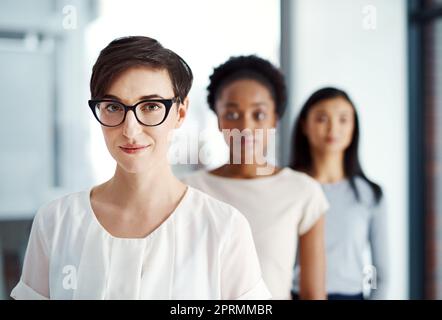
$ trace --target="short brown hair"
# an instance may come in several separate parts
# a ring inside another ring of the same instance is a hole
[[[91,99],[99,99],[103,97],[110,86],[115,77],[122,72],[134,66],[146,66],[158,69],[166,69],[171,80],[175,96],[179,98],[182,103],[190,91],[193,79],[193,75],[189,66],[182,58],[172,51],[164,47],[156,40],[148,37],[140,36],[131,36],[116,39],[107,45],[101,52],[93,68],[90,84]]]

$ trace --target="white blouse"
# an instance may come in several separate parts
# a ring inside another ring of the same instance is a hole
[[[39,209],[34,220],[24,262],[21,279],[10,295],[16,299],[267,299],[272,298],[262,278],[255,247],[247,220],[234,208],[189,186],[186,193],[173,213],[156,229],[145,238],[117,238],[108,233],[97,219],[92,209],[90,198],[91,189],[68,195],[53,201]]]

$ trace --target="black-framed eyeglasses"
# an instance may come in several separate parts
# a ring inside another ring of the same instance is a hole
[[[128,111],[133,111],[136,118],[139,123],[145,126],[157,126],[163,123],[167,117],[173,104],[180,101],[178,97],[175,97],[171,99],[154,99],[142,100],[131,106],[126,105],[116,100],[111,99],[89,100],[88,102],[89,106],[98,122],[104,126],[110,127],[114,127],[118,126],[124,122]]]

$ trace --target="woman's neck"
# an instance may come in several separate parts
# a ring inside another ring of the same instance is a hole
[[[213,174],[224,177],[242,179],[252,179],[257,178],[274,175],[278,173],[281,169],[267,163],[263,165],[253,164],[227,164],[220,167],[210,172]]]
[[[344,153],[340,152],[330,153],[312,152],[313,165],[309,173],[314,178],[321,183],[335,183],[344,179],[345,178],[344,159]]]
[[[126,208],[130,211],[145,212],[151,212],[156,210],[163,205],[167,206],[178,201],[182,197],[187,187],[175,177],[168,165],[161,166],[144,172],[132,173],[126,171],[117,165],[114,176],[108,181],[100,186],[102,192],[110,202],[118,207]]]

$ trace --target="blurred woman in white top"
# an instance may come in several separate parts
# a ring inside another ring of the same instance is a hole
[[[286,102],[286,89],[282,73],[269,62],[256,56],[241,56],[232,58],[214,70],[208,88],[208,101],[210,108],[217,114],[219,127],[223,132],[230,151],[229,163],[209,172],[200,171],[183,178],[185,182],[237,208],[245,215],[251,226],[265,282],[268,286],[274,299],[289,299],[296,253],[299,238],[301,273],[301,296],[306,299],[325,299],[325,271],[323,229],[323,215],[328,205],[318,183],[307,175],[287,168],[276,167],[267,161],[266,155],[278,121],[283,114]]]
[[[116,162],[115,174],[108,182],[58,199],[40,208],[35,217],[25,258],[21,279],[10,295],[17,299],[268,299],[270,295],[263,281],[250,229],[246,219],[234,208],[180,182],[172,173],[167,158],[170,133],[181,125],[186,115],[189,102],[187,96],[192,83],[192,71],[183,59],[153,39],[139,36],[116,39],[102,50],[94,66],[90,85],[92,99],[89,104],[94,116],[101,125],[107,148]]]

